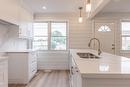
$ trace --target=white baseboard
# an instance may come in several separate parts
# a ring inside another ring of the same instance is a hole
[[[9,79],[8,83],[11,84],[28,84],[28,81],[27,81],[23,79]]]
[[[44,70],[68,70],[69,68],[68,62],[47,62],[39,61],[38,64],[38,69],[42,70],[46,69]]]

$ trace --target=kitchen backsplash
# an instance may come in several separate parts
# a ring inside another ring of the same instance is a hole
[[[4,51],[2,50],[6,51],[4,50],[20,50],[28,48],[27,47],[26,43],[28,42],[24,39],[19,39],[18,37],[18,33],[19,31],[18,26],[14,25],[11,25],[7,24],[9,25],[4,24],[0,24],[0,50]]]

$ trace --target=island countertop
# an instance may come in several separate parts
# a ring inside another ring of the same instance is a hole
[[[97,59],[86,59],[80,58],[77,54],[78,52],[83,53],[90,53],[94,54],[98,56],[97,53],[97,51],[89,49],[72,49],[71,48],[70,53],[72,56],[81,74],[89,77],[96,77],[94,76],[104,77],[104,75],[106,75],[111,78],[114,76],[115,79],[115,77],[120,78],[130,78],[130,59],[125,57],[115,55],[103,52],[99,57],[101,58]]]

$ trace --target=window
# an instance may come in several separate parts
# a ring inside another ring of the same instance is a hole
[[[110,32],[112,30],[108,27],[110,26],[104,25],[103,25],[97,30],[100,32]]]
[[[48,23],[47,22],[45,23],[34,23],[34,28],[33,26],[34,30],[34,34],[33,37],[34,35],[33,48],[41,50],[48,50]]]
[[[57,23],[53,22],[52,24],[51,22],[51,50],[66,50],[66,41],[67,37],[66,32],[66,23]]]
[[[122,50],[130,50],[130,21],[123,21],[121,24],[122,32],[122,36],[121,34],[122,38]]]
[[[67,48],[67,22],[41,22],[39,23],[34,23],[34,36],[33,47],[34,49],[45,50],[66,50]]]

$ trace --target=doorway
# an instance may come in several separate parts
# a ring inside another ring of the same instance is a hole
[[[94,23],[94,37],[99,39],[101,43],[101,49],[103,52],[112,53],[110,54],[115,54],[115,22],[111,21],[106,21],[108,20],[104,21],[105,20],[101,21],[103,20],[97,21],[97,19]],[[96,48],[97,47],[97,43],[95,43],[94,47]]]

